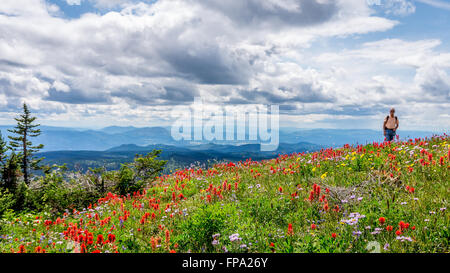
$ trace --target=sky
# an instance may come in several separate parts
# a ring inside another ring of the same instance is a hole
[[[280,127],[316,128],[379,129],[391,106],[396,108],[401,129],[448,131],[450,126],[450,1],[438,0],[220,0],[157,0],[149,1],[127,0],[2,0],[0,7],[0,124],[12,124],[24,101],[44,125],[96,128],[113,125],[124,126],[169,126],[173,121],[171,111],[179,105],[191,105],[198,96],[206,103],[219,106],[252,104],[280,106]]]

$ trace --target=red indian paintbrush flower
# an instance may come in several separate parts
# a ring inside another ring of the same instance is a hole
[[[272,252],[275,252],[275,245],[272,241],[269,245],[269,249],[270,248]]]
[[[97,237],[97,244],[102,244],[104,240],[104,238],[102,234],[99,234]]]
[[[80,247],[80,253],[86,253],[86,246],[83,242]]]
[[[110,233],[109,235],[108,233],[108,241],[112,243],[114,242],[116,238],[114,234]]]
[[[151,244],[152,250],[155,251],[157,246],[157,240],[153,237],[151,237],[151,242],[150,240]]]
[[[170,231],[168,230],[166,230],[165,235],[166,242],[167,244],[170,240]]]
[[[19,253],[25,253],[26,251],[25,246],[24,245],[20,245],[19,248],[18,254]]]
[[[406,223],[402,221],[400,221],[399,224],[400,231],[402,231],[409,228],[409,223]]]
[[[334,240],[337,236],[337,234],[336,233],[332,233],[331,236]]]
[[[314,198],[314,191],[311,191],[308,199],[310,200],[308,201],[312,201]]]
[[[385,222],[385,218],[384,217],[380,217],[379,220],[379,222],[382,226]]]
[[[316,229],[316,225],[315,224],[311,224],[311,229],[314,230]]]
[[[293,229],[293,227],[291,223],[289,223],[288,226],[288,230],[287,234],[290,236],[292,236],[294,234]]]

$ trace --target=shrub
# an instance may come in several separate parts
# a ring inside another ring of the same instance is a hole
[[[141,190],[142,189],[162,172],[167,162],[162,160],[157,160],[161,152],[160,150],[153,150],[152,152],[144,156],[140,155],[136,155],[133,163],[127,164],[123,164],[119,171],[118,182],[115,189],[119,194],[124,195]]]
[[[2,217],[5,212],[13,208],[15,202],[14,199],[14,195],[7,190],[0,190],[0,218]]]
[[[201,207],[187,220],[181,223],[181,234],[178,241],[177,241],[181,248],[197,251],[203,248],[206,252],[210,252],[214,249],[211,243],[213,239],[213,235],[220,232],[225,226],[227,216],[225,211],[220,208],[220,204],[216,204],[213,206],[209,205],[205,205]]]

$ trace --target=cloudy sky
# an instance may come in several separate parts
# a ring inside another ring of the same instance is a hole
[[[197,96],[208,102],[221,105],[238,105],[251,103],[279,105],[282,113],[281,126],[336,128],[366,128],[379,129],[391,106],[395,106],[403,129],[436,130],[449,130],[450,123],[450,1],[436,0],[201,0],[1,0],[0,11],[0,124],[11,124],[23,101],[27,102],[42,124],[93,128],[111,125],[138,126],[171,125],[170,112],[176,105],[191,104]]]

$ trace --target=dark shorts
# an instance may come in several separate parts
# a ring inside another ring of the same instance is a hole
[[[386,141],[393,141],[396,135],[396,132],[395,131],[390,129],[386,129]]]

